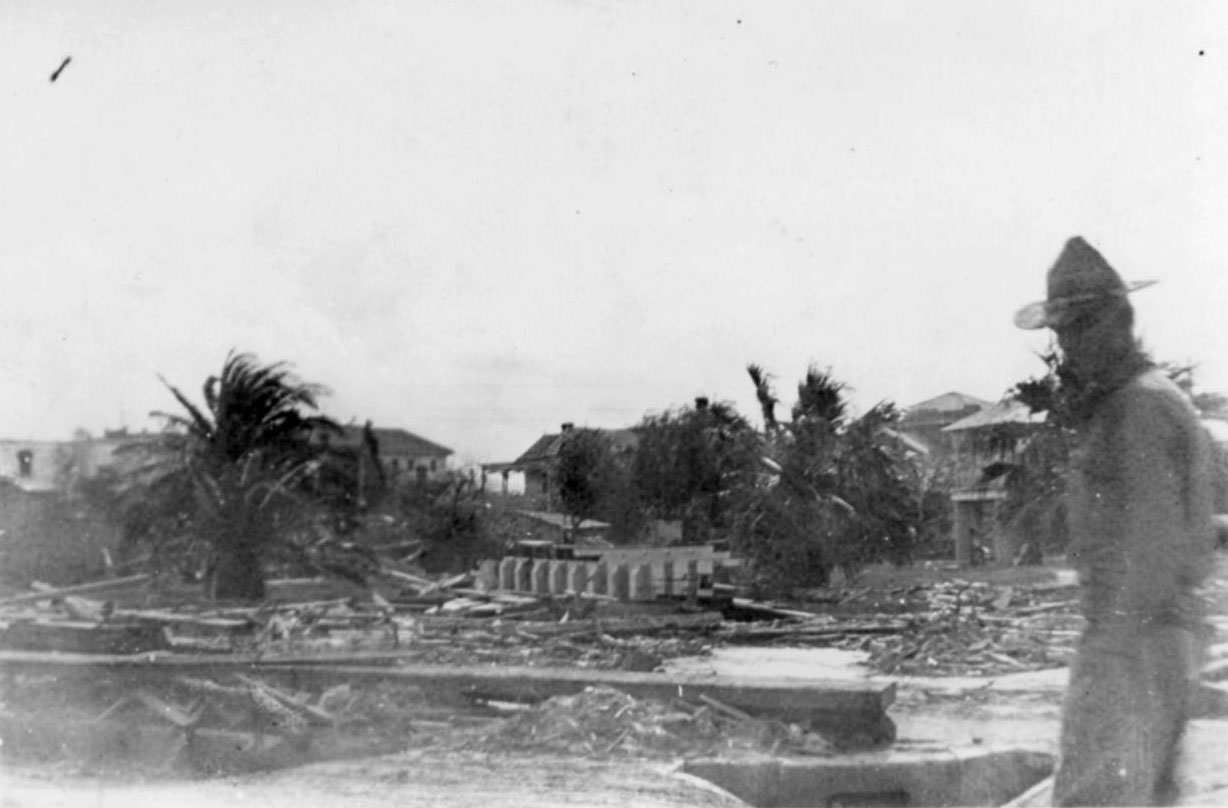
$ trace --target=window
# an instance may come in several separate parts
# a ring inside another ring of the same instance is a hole
[[[18,473],[20,477],[31,477],[33,474],[33,463],[34,459],[32,450],[21,450],[17,452]]]
[[[429,469],[433,472],[437,470],[437,459],[432,458],[429,463]]]

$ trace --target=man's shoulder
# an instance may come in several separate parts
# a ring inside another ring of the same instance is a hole
[[[1151,368],[1139,374],[1118,390],[1114,396],[1116,405],[1126,413],[1132,413],[1146,417],[1166,417],[1178,422],[1196,423],[1197,415],[1189,398],[1164,372],[1156,368]]]

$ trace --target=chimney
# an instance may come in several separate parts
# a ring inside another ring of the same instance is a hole
[[[702,411],[707,409],[709,404],[709,399],[705,396],[695,397],[695,409]]]
[[[561,429],[563,433],[571,432],[574,427],[574,422],[565,422],[561,424]]]

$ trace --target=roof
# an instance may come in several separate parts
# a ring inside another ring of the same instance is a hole
[[[993,403],[967,394],[952,391],[910,406],[904,409],[904,414],[926,412],[956,412],[973,407],[983,408],[991,405]]]
[[[996,404],[990,404],[980,411],[959,420],[945,427],[943,432],[952,432],[963,431],[1006,424],[1041,424],[1045,419],[1045,412],[1033,413],[1025,404],[1018,402],[1001,402]]]
[[[543,434],[524,452],[511,463],[505,465],[509,468],[516,468],[533,462],[548,461],[558,457],[564,433]],[[634,429],[595,429],[600,433],[609,438],[617,450],[635,449],[638,445],[639,437]]]
[[[561,434],[545,434],[538,438],[529,448],[513,461],[513,466],[534,461],[543,460],[556,456],[561,438]]]
[[[429,456],[445,456],[453,454],[453,450],[428,440],[403,429],[375,427],[372,430],[378,443],[380,453],[390,455]],[[329,442],[339,446],[358,446],[362,444],[364,427],[355,425],[347,425],[342,428],[342,435],[329,437]]]

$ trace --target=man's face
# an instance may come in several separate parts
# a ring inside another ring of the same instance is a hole
[[[1084,347],[1086,340],[1086,329],[1074,323],[1070,323],[1054,327],[1054,331],[1059,348],[1067,362],[1076,366],[1079,358],[1084,354]]]
[[[1128,343],[1129,335],[1103,310],[1083,313],[1053,327],[1057,342],[1066,364],[1076,376],[1086,379],[1094,378],[1107,370],[1107,365],[1115,361],[1119,353],[1117,349],[1125,339]]]

